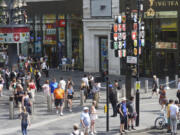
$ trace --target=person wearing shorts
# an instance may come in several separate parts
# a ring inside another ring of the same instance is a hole
[[[69,84],[67,90],[67,96],[69,107],[69,111],[72,112],[72,102],[74,90],[71,84]]]
[[[122,135],[123,133],[124,131],[125,133],[124,127],[127,120],[127,113],[126,102],[126,98],[124,98],[126,97],[122,98],[122,103],[121,101],[119,109],[120,115],[120,124],[121,122],[120,127],[120,134]]]
[[[60,111],[60,115],[63,116],[63,109],[64,99],[64,95],[65,93],[63,89],[61,89],[61,85],[59,83],[58,86],[59,87],[54,90],[54,95],[56,110],[57,115],[59,113],[59,109]],[[59,107],[60,105],[60,108]]]

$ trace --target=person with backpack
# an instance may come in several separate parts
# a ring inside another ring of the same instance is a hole
[[[118,110],[118,112],[120,116],[120,124],[121,122],[120,127],[120,134],[123,135],[124,132],[125,134],[124,126],[125,128],[125,124],[127,120],[127,113],[126,102],[126,98],[124,98],[126,97],[122,98],[122,102],[118,104],[117,108]]]

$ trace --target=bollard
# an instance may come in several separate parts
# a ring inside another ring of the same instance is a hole
[[[52,112],[52,100],[51,95],[47,95],[47,104],[48,112]]]
[[[159,87],[160,89],[159,82],[159,78],[156,79],[157,85],[157,92],[159,92]]]
[[[149,92],[148,91],[148,80],[145,80],[145,93]]]
[[[9,98],[9,117],[10,119],[14,119],[14,106],[13,97],[11,95]]]
[[[175,75],[175,87],[178,88],[178,75]]]
[[[167,75],[165,79],[166,79],[166,88],[167,90],[170,89],[169,84],[169,77]]]
[[[31,109],[31,115],[33,115],[34,111],[34,102],[32,100]]]
[[[84,90],[80,90],[80,105],[83,106],[84,104]]]
[[[125,97],[126,95],[126,91],[125,84],[122,84],[122,97]]]

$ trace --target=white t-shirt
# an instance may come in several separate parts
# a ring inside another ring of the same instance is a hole
[[[87,77],[83,77],[82,80],[86,85],[87,86],[89,86],[89,82]]]
[[[64,91],[66,87],[66,82],[64,80],[60,80],[60,82],[59,82],[61,86],[61,87]]]
[[[45,95],[50,95],[50,88],[49,84],[44,84],[42,87]]]
[[[83,112],[82,113],[80,117],[80,118],[84,123],[85,126],[88,127],[90,126],[90,116],[88,112],[87,113]]]
[[[79,131],[80,130],[75,130],[77,131],[74,131],[69,135],[84,135],[84,133]],[[73,134],[73,133],[74,133],[75,134]]]
[[[173,104],[170,106],[170,118],[171,116],[174,117],[176,116],[176,112],[177,114],[179,111],[179,109],[177,105]]]
[[[67,58],[62,58],[62,63],[63,65],[67,63]]]
[[[46,63],[44,61],[41,66],[42,69],[47,69]]]

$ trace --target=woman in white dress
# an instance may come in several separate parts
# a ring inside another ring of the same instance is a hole
[[[97,134],[96,133],[95,128],[95,122],[98,117],[96,108],[95,107],[96,105],[96,101],[93,101],[92,103],[90,116],[91,120],[91,128],[90,126],[91,130],[91,135]]]

